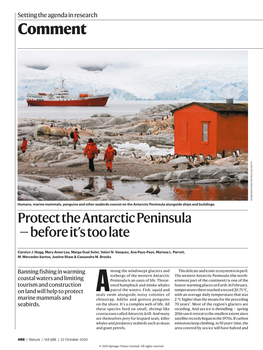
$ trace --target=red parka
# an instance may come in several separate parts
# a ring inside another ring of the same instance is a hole
[[[21,146],[21,151],[26,151],[27,145],[27,140],[24,140]]]
[[[85,148],[84,153],[84,157],[86,154],[88,159],[92,159],[95,158],[96,155],[98,155],[98,150],[96,144],[93,142],[89,143],[88,143]]]
[[[109,146],[106,150],[104,156],[104,160],[110,161],[113,160],[115,152],[112,146]]]
[[[79,141],[77,140],[79,139],[78,134],[76,130],[74,131],[74,135],[73,142]]]

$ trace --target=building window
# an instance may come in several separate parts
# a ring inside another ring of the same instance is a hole
[[[202,123],[202,141],[204,142],[208,142],[208,123]]]

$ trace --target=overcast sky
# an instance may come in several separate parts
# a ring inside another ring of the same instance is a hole
[[[119,50],[46,50],[18,50],[18,63],[26,65],[49,65],[53,63],[65,63],[83,65],[104,65],[120,63],[123,64],[137,64],[145,66],[166,65],[164,64],[175,65],[215,64],[226,64],[247,65],[248,59],[248,51],[213,50],[193,50]]]

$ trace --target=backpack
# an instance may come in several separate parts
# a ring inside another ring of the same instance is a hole
[[[73,140],[74,136],[74,132],[72,130],[70,133],[70,138],[72,138]]]

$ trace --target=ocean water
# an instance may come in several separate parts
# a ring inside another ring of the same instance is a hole
[[[139,113],[142,108],[146,108],[151,107],[162,104],[175,104],[180,101],[119,101],[109,100],[106,106],[102,107],[41,107],[27,106],[26,101],[18,101],[18,105],[17,114],[18,118],[31,118],[37,119],[41,118],[54,119],[76,119],[74,118],[85,119],[90,118],[92,115],[97,114],[105,113],[109,114],[113,116],[118,116],[130,114],[134,114]]]

